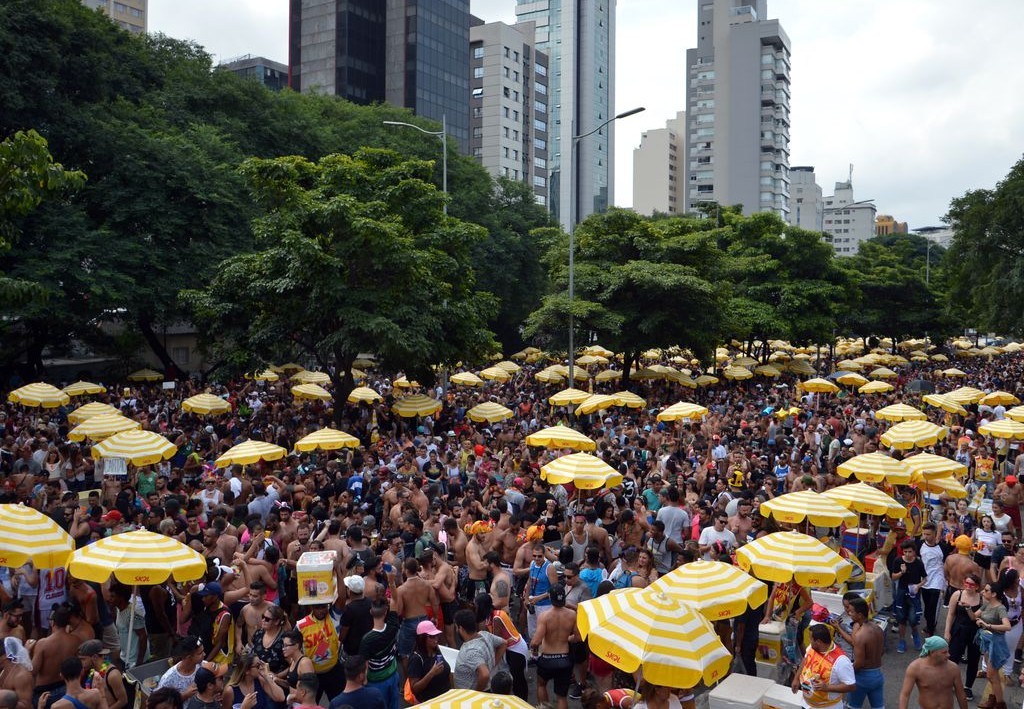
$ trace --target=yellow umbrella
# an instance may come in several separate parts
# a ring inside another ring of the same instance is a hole
[[[520,366],[508,360],[504,360],[496,363],[494,366],[502,369],[511,374],[517,373],[521,369]]]
[[[940,353],[929,356],[932,361],[944,362],[948,362],[949,360],[947,356],[943,354]]]
[[[857,373],[852,371],[843,374],[836,377],[836,381],[840,382],[843,385],[860,387],[868,383],[868,379]]]
[[[102,415],[119,415],[120,411],[115,407],[99,402],[90,402],[82,406],[68,414],[68,421],[72,424],[77,424],[95,416]]]
[[[857,524],[857,517],[836,502],[811,490],[804,490],[781,495],[760,504],[759,510],[763,517],[772,517],[781,523],[797,524],[808,520],[813,525],[826,527],[836,527],[844,523],[852,526]]]
[[[580,451],[596,451],[596,442],[582,433],[565,426],[558,425],[543,429],[527,436],[526,441],[527,445],[535,447],[542,447],[554,449],[570,449]]]
[[[691,377],[680,374],[671,379],[680,385],[688,388],[695,389],[698,387],[697,381],[691,378]]]
[[[424,395],[420,394],[399,399],[391,409],[401,417],[409,418],[432,415],[437,413],[442,408],[442,402]]]
[[[578,405],[575,411],[576,415],[587,415],[618,405],[617,399],[613,396],[609,395],[601,395],[599,394],[590,396]]]
[[[190,397],[182,402],[182,410],[184,411],[203,415],[227,413],[231,411],[231,404],[227,401],[217,396],[208,393],[204,393]]]
[[[873,452],[858,455],[839,465],[837,471],[842,477],[848,477],[852,475],[862,482],[878,483],[885,482],[898,485],[910,483],[911,470],[901,461],[879,452]]]
[[[955,368],[949,368],[942,371],[941,374],[946,377],[953,378],[961,378],[966,377],[966,373],[959,369]]]
[[[278,460],[284,457],[287,452],[283,447],[260,441],[248,440],[233,447],[216,459],[215,466],[220,468],[235,464],[242,465],[253,464],[261,460],[268,461]]]
[[[750,607],[758,607],[767,600],[767,586],[736,567],[722,562],[698,560],[679,567],[658,579],[651,587],[677,601],[694,607],[712,622],[741,615]]]
[[[866,394],[873,394],[891,392],[894,388],[894,386],[888,383],[881,381],[874,381],[860,387],[859,386],[858,392]]]
[[[585,355],[599,356],[607,358],[610,358],[614,356],[613,352],[599,345],[592,345],[582,350]]]
[[[333,398],[331,394],[320,385],[313,383],[307,383],[294,386],[291,388],[291,392],[296,399],[305,400],[331,401]]]
[[[382,400],[382,396],[371,388],[363,386],[364,387],[355,387],[350,393],[346,399],[348,403],[352,404],[377,402]]]
[[[924,492],[943,495],[956,499],[967,498],[967,490],[959,481],[951,477],[942,477],[928,478],[919,473],[915,473],[911,480],[911,484],[918,489]]]
[[[549,366],[545,371],[555,372],[563,378],[568,378],[568,368],[567,366],[559,364]],[[588,381],[590,377],[589,373],[583,368],[579,367],[575,367],[573,376],[575,381]]]
[[[893,426],[880,437],[883,445],[903,450],[934,445],[937,441],[945,438],[948,434],[948,428],[937,425],[927,421],[904,421]]]
[[[292,375],[291,379],[300,384],[314,384],[322,386],[326,384],[330,383],[330,377],[326,372],[303,370]]]
[[[99,540],[74,551],[68,561],[67,569],[72,577],[96,583],[105,583],[112,574],[123,584],[133,586],[142,584],[153,585],[165,582],[170,576],[179,582],[201,579],[205,576],[207,569],[206,559],[198,552],[173,538],[144,530],[116,534]]]
[[[905,458],[903,462],[910,469],[912,474],[919,474],[927,479],[954,476],[963,478],[968,474],[967,466],[955,460],[929,453],[922,452]]]
[[[431,700],[413,705],[418,709],[533,709],[532,705],[511,695],[501,695],[462,689],[452,689]]]
[[[98,394],[106,392],[105,386],[83,381],[78,381],[63,388],[63,391],[70,396],[77,396]]]
[[[737,367],[748,368],[758,365],[758,361],[750,357],[746,356],[740,356],[733,360],[732,365]]]
[[[455,384],[463,386],[476,387],[482,386],[484,384],[483,380],[472,372],[461,372],[451,376],[450,381]]]
[[[723,375],[730,380],[745,380],[753,377],[753,373],[749,370],[739,366],[734,366],[726,367],[723,371]]]
[[[695,382],[699,387],[704,387],[716,384],[720,381],[718,378],[714,376],[705,374],[700,376],[696,378]]]
[[[306,368],[297,363],[293,362],[289,362],[273,369],[277,371],[286,373],[290,371],[295,372],[302,371]]]
[[[655,685],[679,688],[689,688],[701,683],[711,686],[728,673],[732,659],[708,620],[696,608],[677,601],[661,591],[651,588],[625,588],[581,603],[578,608],[577,623],[581,637],[586,639],[592,653],[613,666],[630,673],[640,670],[645,679]]]
[[[323,428],[307,435],[295,443],[295,449],[299,451],[325,450],[329,451],[344,448],[357,448],[361,445],[359,439],[345,432],[330,428]]]
[[[251,379],[258,381],[266,381],[275,382],[280,379],[279,375],[271,369],[268,368],[251,376]]]
[[[659,421],[674,421],[683,419],[700,420],[707,416],[709,412],[707,408],[697,404],[689,402],[678,402],[661,411],[657,417]]]
[[[628,408],[643,408],[646,404],[646,400],[633,392],[625,391],[621,391],[611,394],[616,400],[616,405]]]
[[[573,388],[569,388],[561,391],[552,396],[548,400],[552,406],[565,406],[582,403],[592,395],[588,392]]]
[[[609,369],[597,373],[594,378],[596,382],[606,382],[621,379],[622,375],[621,371]]]
[[[534,376],[535,379],[543,383],[550,384],[557,384],[563,382],[567,375],[563,375],[555,370],[549,369],[538,371]]]
[[[109,458],[123,458],[130,464],[136,466],[150,465],[172,458],[177,452],[178,448],[164,437],[152,431],[130,430],[118,433],[94,445],[91,450],[91,454],[94,459]]]
[[[875,411],[874,415],[876,419],[895,422],[910,420],[927,420],[927,415],[921,411],[905,404],[900,403],[891,405]]]
[[[413,380],[409,380],[404,375],[395,379],[393,383],[394,388],[401,389],[408,389],[420,386],[419,382]]]
[[[945,396],[961,404],[969,404],[976,403],[985,396],[984,392],[975,388],[965,386],[946,393]]]
[[[941,409],[946,412],[965,416],[968,412],[961,404],[945,395],[939,394],[929,394],[922,397],[923,401],[927,404]]]
[[[608,364],[608,359],[602,356],[584,355],[579,357],[575,360],[575,364],[582,366],[588,366],[594,364]]]
[[[561,484],[572,483],[577,489],[592,489],[616,487],[622,483],[623,476],[616,470],[599,458],[588,453],[578,452],[559,457],[545,465],[541,469],[541,478],[551,484]]]
[[[28,407],[55,408],[69,404],[71,399],[68,394],[49,384],[39,382],[26,385],[12,391],[8,394],[8,401]]]
[[[987,436],[991,436],[997,438],[1017,440],[1024,439],[1024,423],[1019,422],[1007,419],[993,421],[979,426],[979,432]]]
[[[104,414],[87,419],[77,426],[69,431],[68,438],[73,441],[82,441],[87,438],[95,442],[124,431],[140,429],[141,423],[118,414]]]
[[[771,365],[760,365],[753,370],[754,373],[758,375],[772,378],[781,376],[781,371]]]
[[[737,566],[763,580],[784,583],[794,579],[799,585],[810,588],[825,587],[845,582],[852,572],[852,566],[826,545],[813,537],[794,531],[786,531],[769,534],[741,547],[737,552]]]
[[[814,376],[816,373],[815,369],[806,361],[802,360],[795,360],[787,366],[787,370],[792,373],[802,376]]]
[[[138,370],[128,375],[128,381],[138,382],[141,381],[150,382],[163,380],[165,375],[149,368]]]
[[[37,568],[46,569],[60,568],[65,566],[68,556],[75,547],[74,540],[49,517],[30,507],[20,504],[1,504],[0,509],[0,566],[16,568],[30,562]]]
[[[879,367],[869,373],[869,377],[873,379],[888,379],[897,378],[898,374],[894,371],[885,367]]]
[[[836,393],[840,390],[837,385],[826,379],[816,378],[799,383],[798,387],[808,392],[821,393]]]
[[[837,368],[843,370],[853,372],[858,372],[864,367],[859,363],[852,360],[843,360],[837,364]]]
[[[1017,406],[1010,409],[1005,412],[1005,416],[1010,419],[1016,421],[1024,423],[1024,406]]]
[[[353,366],[365,369],[370,368],[377,366],[375,362],[371,359],[363,357],[364,358],[358,358],[353,361]]]
[[[496,366],[486,368],[479,372],[479,375],[482,379],[502,382],[506,382],[510,380],[511,376],[508,371]]]
[[[1008,405],[1015,405],[1020,404],[1020,399],[1009,392],[1001,391],[994,391],[984,396],[978,403],[989,406]]]
[[[843,485],[827,490],[823,494],[843,506],[860,514],[883,515],[894,518],[902,518],[906,516],[906,509],[893,498],[880,490],[864,483],[859,483]]]
[[[491,402],[484,402],[473,407],[467,411],[467,416],[473,421],[479,423],[495,423],[509,418],[514,415],[513,411],[499,404]]]

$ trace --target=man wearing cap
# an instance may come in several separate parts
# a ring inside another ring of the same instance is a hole
[[[230,664],[234,656],[234,644],[235,640],[234,621],[229,610],[223,603],[223,591],[219,582],[213,581],[199,586],[193,595],[200,607],[192,609],[193,619],[190,632],[200,638],[203,642],[207,660],[219,664]]]
[[[853,664],[840,647],[833,642],[831,631],[825,623],[810,626],[810,642],[800,666],[794,674],[791,688],[794,693],[801,692],[801,704],[808,709],[842,709],[845,695],[857,689]]]
[[[96,680],[97,676],[102,678],[105,689],[107,709],[121,709],[127,706],[127,694],[123,676],[120,670],[111,664],[107,658],[109,651],[103,648],[102,641],[94,639],[82,643],[78,649],[78,658],[82,663],[84,674],[83,688],[97,688],[101,685]]]
[[[932,636],[924,641],[919,658],[914,660],[907,668],[899,699],[899,709],[908,709],[912,692],[916,686],[918,690],[918,703],[922,709],[952,709],[954,696],[960,709],[968,709],[968,703],[959,669],[949,658],[948,644],[942,637]]]

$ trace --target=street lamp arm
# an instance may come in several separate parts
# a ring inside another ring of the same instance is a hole
[[[645,111],[645,107],[638,107],[633,109],[620,113],[610,118],[590,131],[580,135],[573,136],[572,140],[576,142],[597,132],[616,120],[636,114]]]
[[[429,131],[414,124],[396,121],[383,121],[383,124],[388,125],[409,127],[428,135],[437,136],[445,135],[443,131]]]

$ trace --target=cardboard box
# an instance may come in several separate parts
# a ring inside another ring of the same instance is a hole
[[[333,603],[337,598],[338,593],[335,572],[336,552],[332,551],[310,552],[302,553],[296,565],[298,588],[298,605],[313,605],[325,603]]]
[[[775,683],[766,679],[756,678],[744,675],[731,674],[709,692],[709,709],[762,709],[763,698],[766,693]]]
[[[759,638],[756,656],[756,661],[772,664],[778,664],[781,660],[781,638],[785,623],[777,621],[773,621],[760,625],[759,630]]]

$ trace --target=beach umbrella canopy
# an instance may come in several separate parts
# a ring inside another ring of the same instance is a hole
[[[956,499],[962,499],[968,496],[967,490],[959,481],[952,477],[937,477],[929,478],[920,473],[914,473],[911,481],[911,485],[920,490],[927,493],[943,495]]]
[[[584,434],[566,426],[557,425],[540,430],[527,436],[526,441],[527,445],[535,447],[541,447],[553,449],[570,449],[580,451],[596,451],[596,442]]]
[[[836,527],[841,524],[856,525],[857,521],[856,515],[852,515],[849,510],[829,498],[810,490],[805,490],[784,494],[760,504],[759,509],[761,516],[772,517],[782,523],[797,524],[807,520],[816,526],[829,527]]]
[[[951,378],[961,378],[966,377],[966,373],[961,370],[957,368],[949,368],[942,371],[941,374],[946,377]],[[947,360],[941,360],[944,361],[949,361]]]
[[[66,405],[70,403],[70,396],[65,392],[47,383],[37,382],[20,387],[10,392],[8,396],[8,401],[28,407],[55,408]]]
[[[1024,439],[1024,424],[1010,419],[1003,419],[980,425],[978,431],[984,435],[998,438],[1016,440]]]
[[[839,387],[832,382],[822,378],[815,378],[799,383],[798,387],[808,392],[821,393],[838,393]]]
[[[1024,423],[1024,406],[1017,406],[1007,410],[1005,413],[1006,418],[1016,421]]]
[[[598,356],[609,358],[613,357],[614,353],[606,348],[596,344],[587,347],[583,350],[583,354],[587,355]]]
[[[582,355],[575,360],[575,364],[582,366],[587,366],[595,364],[607,364],[609,360],[603,356],[589,355]]]
[[[150,465],[172,458],[177,452],[178,448],[164,437],[152,431],[128,430],[114,435],[93,446],[91,450],[92,457],[96,459],[105,458],[123,458],[130,464],[136,466]]]
[[[1020,399],[1011,393],[1004,391],[995,391],[985,395],[978,403],[992,407],[1002,405],[1004,406],[1020,404]]]
[[[419,382],[414,380],[409,380],[404,376],[400,376],[394,380],[393,387],[399,389],[409,389],[420,386]]]
[[[928,405],[939,408],[946,412],[966,416],[967,412],[965,408],[959,403],[953,399],[945,395],[939,394],[928,394],[923,397],[923,401]]]
[[[610,369],[597,373],[594,378],[596,382],[606,382],[621,379],[622,375],[621,371]]]
[[[757,365],[758,361],[748,356],[740,356],[733,360],[732,365],[738,367],[749,368]]]
[[[548,398],[549,405],[558,406],[567,406],[581,403],[591,396],[589,392],[583,390],[572,388],[567,388]]]
[[[870,372],[868,376],[873,379],[890,379],[897,378],[898,374],[894,371],[885,367],[878,367]]]
[[[736,567],[722,562],[699,560],[679,567],[658,579],[651,587],[680,602],[695,607],[709,620],[716,621],[741,615],[750,607],[756,608],[767,600],[767,586]]]
[[[290,372],[297,372],[305,370],[305,367],[297,363],[293,362],[289,362],[273,369],[277,371],[285,373]]]
[[[808,535],[793,531],[786,531],[769,534],[743,546],[737,552],[737,566],[762,580],[785,583],[795,579],[799,585],[811,588],[826,587],[847,581],[852,571],[852,565],[823,543]]]
[[[944,439],[948,434],[948,428],[937,425],[927,421],[904,421],[893,426],[880,437],[883,445],[902,450],[933,445],[939,440]]]
[[[127,376],[128,381],[139,382],[149,382],[164,380],[164,375],[161,373],[151,369],[146,368],[135,371]]]
[[[356,387],[351,391],[346,400],[349,404],[368,403],[374,403],[382,400],[382,396],[374,390],[368,387]]]
[[[814,376],[816,373],[815,369],[805,360],[795,360],[787,366],[787,370],[792,373],[802,376]]]
[[[903,462],[911,471],[912,475],[919,474],[925,478],[955,477],[966,477],[968,471],[967,466],[955,460],[929,453],[923,452],[904,458]]]
[[[594,489],[615,487],[621,484],[623,477],[620,473],[602,460],[589,453],[579,452],[558,457],[541,468],[541,478],[551,484],[561,484],[572,483],[577,489]]]
[[[874,415],[876,419],[887,421],[895,422],[911,420],[927,420],[927,416],[924,412],[905,404],[900,403],[891,405],[875,411]]]
[[[231,411],[231,404],[227,401],[217,396],[207,393],[203,393],[188,398],[183,401],[181,406],[183,411],[204,415],[227,413]]]
[[[842,384],[849,386],[862,386],[868,383],[870,381],[861,375],[854,371],[850,371],[839,375],[835,379]]]
[[[520,366],[513,362],[508,360],[504,360],[497,362],[494,366],[504,370],[510,374],[513,374],[519,372],[521,368]]]
[[[699,376],[695,379],[695,383],[700,387],[705,387],[716,384],[720,381],[718,378],[712,375],[703,374]]]
[[[902,518],[906,516],[906,508],[893,498],[880,490],[860,481],[859,483],[843,485],[827,490],[823,494],[848,509],[861,514],[878,515],[883,515],[894,518]]]
[[[479,387],[483,385],[484,381],[474,373],[470,372],[461,372],[451,376],[450,381],[455,384],[463,386],[474,387]]]
[[[292,381],[302,384],[314,384],[322,386],[330,383],[330,377],[326,372],[318,371],[302,370],[291,376]]]
[[[726,368],[723,371],[723,376],[730,380],[745,380],[753,377],[753,373],[749,370],[743,367],[734,365]]]
[[[400,416],[405,418],[409,418],[432,415],[437,413],[442,408],[442,402],[421,394],[401,398],[393,405],[392,410]]]
[[[881,381],[874,381],[859,387],[858,392],[866,394],[875,394],[889,392],[894,390],[894,385]]]
[[[618,400],[613,395],[605,395],[597,394],[590,396],[578,405],[575,411],[576,415],[587,415],[618,405]]]
[[[67,415],[69,423],[75,425],[96,416],[103,415],[120,415],[119,409],[104,403],[98,402],[90,402],[76,409]]]
[[[275,382],[280,379],[279,374],[268,368],[251,376],[251,379],[258,381],[266,381]]]
[[[711,685],[727,675],[733,658],[723,645],[707,618],[694,607],[679,602],[659,590],[628,588],[614,591],[598,598],[585,601],[578,606],[577,623],[580,633],[596,656],[620,670],[631,673],[639,669],[646,680],[657,685],[678,688],[689,688],[701,683]]]
[[[971,404],[979,402],[985,395],[983,391],[972,387],[965,386],[946,393],[947,397],[961,404]]]
[[[686,419],[693,420],[700,420],[707,416],[709,411],[706,407],[690,402],[678,402],[661,411],[656,418],[660,421],[673,421]]]
[[[50,569],[64,567],[67,562],[68,556],[75,548],[74,540],[52,519],[33,508],[20,504],[0,504],[0,566],[16,568],[30,562],[38,569]]]
[[[643,408],[646,404],[646,400],[633,392],[625,391],[619,391],[610,395],[616,399],[616,405],[628,408]]]
[[[315,450],[337,450],[343,448],[357,448],[361,445],[359,439],[345,432],[330,428],[324,428],[310,433],[295,443],[295,449],[303,452]]]
[[[473,407],[467,411],[467,416],[473,421],[477,423],[495,423],[510,418],[514,415],[513,411],[500,404],[492,402],[484,402]]]
[[[73,441],[83,441],[87,438],[94,441],[98,441],[124,431],[140,429],[142,424],[119,414],[103,414],[89,418],[68,432],[68,438]]]
[[[482,379],[487,380],[503,382],[508,382],[511,378],[511,374],[503,368],[494,366],[483,369],[479,373],[479,375]]]
[[[312,383],[306,383],[293,386],[290,391],[296,399],[309,400],[330,401],[334,398],[328,391],[318,384]]]
[[[836,471],[843,477],[853,476],[862,482],[875,483],[885,482],[898,485],[909,483],[911,471],[903,462],[879,452],[873,452],[858,455],[839,465]]]
[[[418,709],[533,709],[532,705],[512,695],[498,695],[472,690],[452,689],[431,700],[413,705]]]
[[[205,576],[207,569],[206,559],[198,552],[173,538],[143,530],[117,534],[101,539],[73,552],[67,564],[68,572],[75,578],[96,583],[104,583],[112,575],[125,585],[152,585],[165,582],[170,577],[179,582],[201,579]]]
[[[836,365],[838,369],[846,371],[855,372],[859,372],[863,367],[863,365],[855,361],[851,360],[843,360]]]
[[[773,378],[781,376],[781,371],[773,366],[771,365],[761,365],[754,368],[753,372],[758,375]]]
[[[283,447],[260,441],[248,440],[233,447],[216,459],[215,466],[221,468],[234,464],[247,465],[255,463],[261,460],[268,461],[278,460],[284,457],[287,452]]]
[[[63,388],[63,391],[70,396],[92,395],[106,392],[105,386],[83,381],[78,381]]]
[[[534,377],[536,380],[546,384],[558,384],[563,382],[566,378],[566,376],[555,370],[549,368],[536,373]]]

